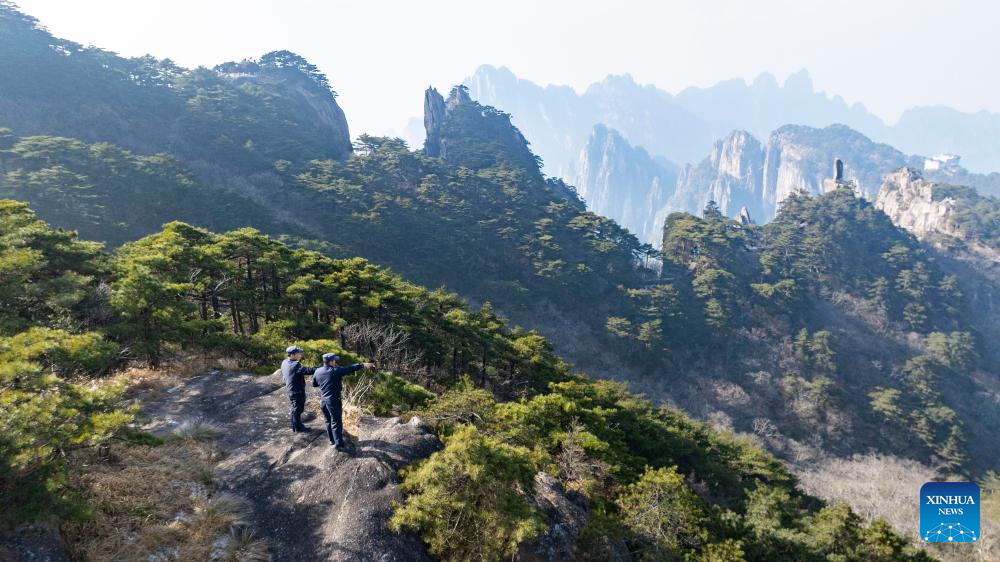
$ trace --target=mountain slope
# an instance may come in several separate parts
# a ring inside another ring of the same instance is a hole
[[[937,462],[927,448],[904,446],[906,425],[901,419],[880,422],[868,404],[846,403],[839,414],[847,425],[816,426],[816,419],[785,411],[785,402],[777,397],[750,405],[726,402],[705,382],[729,371],[717,383],[739,394],[748,381],[724,379],[764,370],[785,376],[786,366],[752,367],[786,355],[783,349],[804,327],[810,335],[840,325],[843,346],[857,345],[857,335],[887,330],[883,347],[871,350],[870,360],[901,369],[913,356],[900,341],[900,334],[963,331],[963,322],[950,316],[933,320],[940,311],[963,306],[926,287],[929,303],[900,296],[871,327],[852,318],[856,311],[838,310],[825,282],[805,294],[801,289],[818,266],[796,265],[811,273],[802,279],[781,277],[752,229],[740,230],[725,222],[669,221],[663,248],[669,265],[658,279],[650,259],[657,256],[614,222],[585,211],[583,204],[563,182],[544,178],[528,145],[507,114],[477,103],[457,87],[446,100],[434,91],[427,92],[429,139],[435,139],[443,157],[430,157],[390,139],[362,137],[352,159],[299,160],[301,144],[291,137],[284,157],[261,172],[252,161],[236,175],[219,176],[190,156],[199,144],[176,154],[180,162],[195,166],[194,177],[212,187],[229,187],[254,204],[240,220],[340,258],[359,254],[390,267],[421,284],[447,287],[477,303],[489,302],[519,325],[530,326],[551,338],[558,350],[587,371],[638,383],[658,400],[673,400],[706,418],[723,414],[737,431],[752,432],[756,419],[773,419],[790,440],[813,434],[831,444],[844,435],[841,445],[817,452],[850,454],[862,449],[877,423],[891,423],[900,433],[879,447],[927,462]],[[830,146],[862,151],[878,147],[855,133],[836,127],[823,130],[788,128],[770,151],[782,157],[776,169],[794,171],[802,181],[819,182],[820,171],[789,159],[792,149],[820,150],[824,158],[834,153]],[[908,252],[898,258],[874,298],[857,286],[847,295],[889,307],[881,295],[898,283],[941,283],[940,273],[928,274],[918,247],[903,243]],[[221,94],[199,93],[224,116],[243,113],[236,125],[266,123],[274,108],[231,97]],[[780,230],[794,242],[787,255],[816,255],[805,247],[817,240],[846,244],[853,231],[842,223],[822,220],[811,238]],[[703,236],[748,248],[701,272],[709,253],[696,259],[675,248],[703,248]],[[59,224],[78,225],[79,217],[65,209],[87,207],[88,189],[67,189],[50,216]],[[839,392],[872,391],[867,368],[844,367],[844,379],[830,378]],[[887,247],[864,246],[850,250],[877,271],[885,269]],[[57,150],[45,157],[72,171],[72,160],[88,150]],[[173,194],[151,196],[149,222],[166,222],[170,217],[155,214]],[[876,239],[898,239],[899,233],[855,225]],[[989,462],[991,452],[982,448],[969,466],[977,467]],[[791,215],[774,227],[815,220]],[[787,453],[789,442],[778,440],[772,446]],[[78,185],[85,173],[77,173],[67,185]],[[800,184],[775,182],[788,192]],[[813,368],[807,362],[794,367],[804,373]],[[727,343],[722,354],[715,351],[720,341]],[[821,198],[816,209],[833,203]],[[824,403],[818,410],[839,411]],[[322,209],[312,215],[298,210]],[[739,161],[734,145],[731,162]]]
[[[142,156],[108,143],[87,144],[71,138],[42,136],[16,138],[6,129],[0,129],[0,196],[29,201],[42,218],[77,231],[83,236],[117,246],[154,232],[166,222],[184,220],[207,228],[234,229],[251,222],[263,231],[276,234],[285,233],[307,238],[307,231],[273,216],[270,211],[231,188],[212,186],[198,180],[189,169],[171,157],[164,155]]]
[[[573,183],[591,211],[597,214],[611,218],[635,234],[644,242],[653,242],[660,236],[661,223],[657,225],[648,210],[662,208],[671,197],[677,180],[677,169],[674,164],[661,158],[655,159],[649,156],[644,149],[631,146],[618,132],[600,125],[596,125],[579,157],[579,162],[576,167],[577,175]]]
[[[214,165],[266,168],[282,155],[306,158],[344,158],[352,152],[347,123],[324,77],[303,59],[286,51],[268,53],[255,62],[227,63],[212,70],[202,68],[189,71],[167,61],[149,57],[126,59],[109,52],[53,37],[37,21],[16,11],[9,3],[0,4],[0,48],[5,54],[0,63],[0,122],[21,136],[57,134],[91,142],[108,141],[141,153],[168,151],[189,159],[212,161]]]
[[[66,309],[74,327],[59,329],[52,314],[10,322],[12,305],[53,274],[40,267],[26,272],[1,294],[0,349],[8,361],[0,382],[5,402],[0,421],[17,438],[0,440],[0,461],[12,469],[0,474],[0,500],[22,509],[4,512],[4,525],[62,516],[63,534],[76,558],[159,559],[264,559],[291,555],[304,560],[425,560],[416,532],[434,559],[555,559],[553,547],[575,559],[641,559],[652,552],[661,557],[728,557],[866,560],[930,560],[880,522],[864,523],[844,505],[827,505],[796,490],[794,478],[773,458],[748,442],[714,431],[669,408],[658,408],[617,384],[574,376],[538,335],[512,329],[486,307],[473,312],[454,296],[425,290],[359,259],[333,261],[313,252],[295,250],[246,228],[218,235],[177,222],[108,256],[36,220],[23,205],[0,201],[7,214],[0,249],[5,262],[30,240],[44,250],[31,257],[40,260],[70,249],[89,250],[75,265],[82,270],[103,270],[104,277],[76,278],[77,285],[57,284],[47,297],[68,304],[84,293],[107,294],[106,305]],[[269,372],[291,341],[306,349],[308,364],[329,350],[355,362],[363,351],[382,365],[379,373],[360,373],[346,379],[348,424],[357,449],[353,455],[330,450],[319,432],[294,435],[286,429],[287,402],[279,374],[260,376],[217,369],[218,364]],[[105,360],[122,346],[137,360],[190,362],[193,355],[217,368],[192,374],[125,370],[119,384],[107,384]],[[28,424],[44,409],[47,418],[69,422],[85,414],[90,434],[52,433],[47,424]],[[366,409],[380,414],[421,412],[433,425],[358,415]],[[69,497],[90,510],[87,518],[52,510]],[[121,400],[127,385],[131,404],[144,408],[146,433],[132,423],[136,410]],[[673,530],[659,533],[643,516],[652,507]],[[164,464],[158,448],[191,456]],[[30,494],[41,479],[49,495]],[[47,455],[31,445],[48,438]],[[44,403],[61,394],[73,403]],[[176,465],[195,464],[194,475]],[[57,409],[74,405],[81,414]]]

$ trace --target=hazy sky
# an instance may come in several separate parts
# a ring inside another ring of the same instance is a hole
[[[672,92],[735,77],[751,78],[767,70],[781,79],[800,68],[809,69],[817,88],[842,95],[848,102],[860,102],[891,123],[911,105],[946,104],[965,111],[1000,110],[1000,74],[995,66],[1000,54],[997,27],[1000,16],[1000,1],[853,0],[845,1],[793,0],[744,1],[732,0],[632,1],[532,0],[478,1],[290,0],[275,1],[163,0],[16,0],[23,10],[36,17],[56,35],[130,56],[148,53],[192,67],[258,56],[270,50],[289,49],[306,57],[328,75],[349,120],[352,134],[399,132],[409,118],[422,113],[422,91],[429,85],[445,88],[460,81],[482,63],[508,66],[519,76],[540,83],[568,84],[580,90],[610,73],[630,73],[641,83],[651,83]]]

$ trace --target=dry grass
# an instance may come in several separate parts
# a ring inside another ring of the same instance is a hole
[[[220,433],[220,429],[216,425],[209,421],[198,418],[186,420],[182,422],[175,428],[171,432],[171,438],[201,442],[208,441],[215,438]]]
[[[271,560],[266,546],[247,525],[251,507],[243,498],[214,490],[214,469],[221,452],[210,443],[218,433],[218,428],[205,420],[193,419],[181,424],[167,436],[165,445],[157,447],[114,441],[108,450],[81,450],[72,457],[71,486],[87,499],[93,514],[85,523],[66,523],[62,530],[75,560],[93,561],[158,562],[199,560],[260,562]],[[100,384],[124,383],[127,387],[126,398],[137,401],[166,392],[198,374],[228,365],[222,359],[178,352],[156,370],[146,366],[135,366],[96,382]]]
[[[213,369],[232,370],[240,370],[228,368],[234,364],[227,358],[222,358],[200,354],[181,352],[176,352],[155,369],[146,365],[136,364],[110,378],[109,381],[124,381],[129,387],[129,396],[145,395],[150,392],[164,391],[180,384],[193,376],[207,372]]]
[[[111,446],[110,461],[103,461],[95,453],[81,453],[75,460],[74,487],[86,496],[93,509],[93,517],[87,523],[68,523],[63,529],[76,559],[98,561],[112,560],[131,561],[245,560],[249,561],[268,560],[266,546],[244,528],[249,512],[248,504],[240,497],[214,491],[212,480],[218,452],[211,446],[194,439],[175,439],[162,446],[154,447],[117,443]]]

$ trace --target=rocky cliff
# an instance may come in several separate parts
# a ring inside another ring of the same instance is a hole
[[[336,159],[348,159],[353,151],[347,120],[325,76],[303,58],[288,51],[279,51],[266,54],[258,61],[244,61],[240,63],[225,63],[216,67],[215,71],[223,78],[242,88],[247,86],[265,91],[278,99],[285,100],[291,110],[290,117],[305,127],[314,129],[326,152]]]
[[[424,126],[426,133],[424,144],[424,152],[429,156],[436,157],[441,156],[442,149],[441,142],[442,126],[445,116],[445,106],[444,99],[435,88],[431,87],[425,91],[424,104]]]
[[[901,152],[887,145],[876,143],[860,133],[843,125],[834,125],[821,129],[795,125],[787,125],[776,130],[768,140],[764,161],[764,204],[771,209],[771,217],[781,201],[794,192],[801,191],[814,194],[823,192],[823,181],[831,177],[831,166],[835,159],[844,161],[844,179],[855,183],[859,195],[871,200],[875,198],[884,176],[908,163],[909,158]]]
[[[619,132],[598,124],[593,129],[586,146],[580,153],[573,182],[579,194],[586,202],[589,210],[617,221],[646,242],[654,242],[661,236],[650,209],[659,209],[666,205],[673,192],[677,177],[677,169],[674,164],[661,158],[652,158],[642,147],[633,147]]]
[[[330,155],[341,160],[349,158],[353,152],[349,129],[345,114],[330,91],[320,88],[298,73],[293,71],[274,69],[273,71],[233,77],[233,82],[238,85],[246,84],[272,91],[283,96],[299,108],[303,119],[312,122]]]
[[[716,142],[710,155],[696,166],[687,165],[679,176],[676,190],[666,210],[661,209],[657,212],[662,216],[666,213],[678,210],[699,213],[709,201],[715,201],[724,214],[733,215],[745,207],[752,217],[768,216],[764,209],[762,196],[763,174],[763,146],[747,131],[734,131],[724,138]]]
[[[963,238],[963,232],[955,220],[956,200],[951,197],[935,197],[935,184],[924,179],[921,174],[906,166],[886,176],[876,198],[876,206],[888,215],[895,224],[922,238],[932,234],[941,234]]]
[[[853,185],[860,196],[874,201],[884,176],[915,160],[886,145],[875,143],[863,135],[843,125],[835,125],[821,129],[796,125],[787,125],[775,131],[764,146],[746,131],[736,131],[716,143],[710,156],[696,166],[689,166],[681,172],[675,195],[666,208],[659,211],[660,215],[677,210],[698,213],[709,200],[715,200],[725,214],[732,215],[745,205],[754,219],[766,221],[772,218],[781,202],[794,192],[817,194],[826,191],[834,174],[833,163],[839,158],[843,163],[843,181]]]
[[[449,163],[477,170],[498,165],[502,162],[518,166],[538,180],[542,180],[538,160],[529,148],[529,144],[518,128],[512,124],[510,114],[479,103],[470,98],[467,87],[459,85],[452,88],[446,100],[432,87],[425,92],[424,119],[426,134],[423,151],[430,156],[438,156]]]

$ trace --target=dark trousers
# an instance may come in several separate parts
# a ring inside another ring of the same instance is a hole
[[[343,436],[342,405],[341,401],[323,401],[321,407],[325,420],[326,429],[331,443],[335,445],[345,444]]]
[[[289,393],[290,407],[290,413],[291,423],[293,431],[299,431],[303,424],[300,419],[300,417],[304,410],[306,399],[306,393]]]

